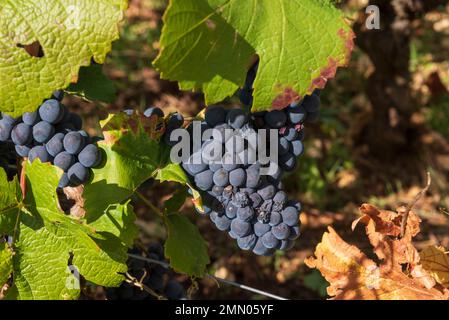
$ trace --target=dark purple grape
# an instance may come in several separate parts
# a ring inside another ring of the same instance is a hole
[[[195,175],[194,180],[195,180],[195,184],[200,190],[204,191],[211,190],[214,184],[213,183],[213,172],[210,170],[206,170],[204,171],[199,173]]]
[[[263,235],[271,230],[271,226],[269,224],[263,223],[262,223],[258,221],[254,225],[254,231],[255,235],[259,237],[263,236]]]
[[[236,218],[237,219],[233,219],[230,226],[232,232],[235,234],[239,237],[243,237],[249,234],[250,233],[252,228],[250,223],[246,222]]]
[[[241,168],[239,168],[232,170],[229,174],[229,183],[234,186],[237,187],[244,185],[246,181],[246,174],[245,170]]]
[[[287,240],[290,234],[290,227],[284,223],[280,223],[279,225],[273,226],[271,231],[276,238],[280,240]]]
[[[318,112],[321,103],[319,95],[315,94],[311,94],[313,95],[307,96],[305,97],[302,103],[302,104],[308,113],[313,113]]]
[[[77,162],[69,168],[68,172],[67,172],[70,183],[75,186],[80,185],[85,183],[89,180],[90,176],[90,172],[88,168],[84,167],[81,163]]]
[[[27,112],[22,115],[22,119],[24,123],[30,126],[32,126],[41,121],[41,119],[38,111],[34,112]]]
[[[219,124],[224,123],[226,119],[226,111],[223,107],[219,106],[212,106],[208,108],[207,109],[205,113],[205,120],[207,124],[211,127],[215,127]]]
[[[250,234],[250,235],[243,237],[241,237],[237,238],[237,243],[240,249],[245,250],[252,250],[254,247],[257,241],[257,237],[253,234]]]
[[[14,127],[11,132],[11,138],[14,144],[22,146],[28,144],[32,142],[33,135],[32,134],[32,127],[24,123],[20,123]]]
[[[85,138],[78,132],[70,132],[65,135],[65,136],[63,140],[63,145],[65,150],[71,154],[75,155],[77,154],[84,148],[85,144]]]
[[[45,145],[47,150],[50,155],[54,157],[58,154],[64,151],[63,140],[65,135],[62,133],[56,133]]]
[[[29,152],[31,149],[31,147],[29,146],[23,145],[25,146],[15,145],[15,150],[17,154],[21,157],[28,157]]]
[[[220,169],[213,173],[213,181],[215,185],[221,187],[225,187],[229,182],[229,176],[228,172],[223,169]]]
[[[40,118],[45,121],[51,124],[55,124],[59,122],[63,119],[65,112],[64,108],[63,107],[59,101],[55,99],[50,99],[48,100],[47,100],[40,106],[39,111]]]
[[[291,206],[287,207],[281,212],[283,222],[289,226],[293,227],[294,226],[298,224],[299,215],[298,211],[295,207]]]
[[[79,153],[78,158],[79,162],[84,166],[88,168],[92,168],[96,167],[100,163],[102,158],[101,156],[101,152],[97,146],[93,144],[88,144],[88,145],[84,147],[82,151]]]
[[[275,237],[271,231],[266,233],[261,237],[263,245],[268,248],[271,249],[273,249],[279,247],[281,243],[280,244],[280,240]]]
[[[10,139],[12,128],[13,130],[13,125],[9,123],[10,122],[4,120],[4,118],[0,120],[0,141],[4,142]]]
[[[32,132],[32,136],[36,142],[40,143],[45,143],[51,139],[55,133],[55,129],[53,125],[46,121],[40,121],[40,122],[33,126]]]
[[[240,220],[248,222],[251,221],[254,216],[254,210],[252,207],[248,206],[242,208],[238,208],[237,212],[237,216]]]
[[[65,172],[67,172],[70,167],[75,163],[75,157],[71,154],[65,151],[60,153],[54,158],[54,165],[58,167],[64,171]]]
[[[284,111],[278,110],[274,110],[265,114],[264,119],[266,124],[268,124],[271,128],[275,128],[278,129],[282,127],[286,124],[287,118],[287,117]]]
[[[41,162],[45,163],[46,162],[51,162],[53,159],[53,157],[49,154],[44,146],[34,146],[29,152],[28,157],[30,162],[32,162],[36,159],[39,158]]]

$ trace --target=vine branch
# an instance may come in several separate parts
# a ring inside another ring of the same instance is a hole
[[[404,237],[406,229],[408,219],[410,212],[416,204],[425,194],[429,190],[431,183],[431,176],[429,172],[427,172],[427,182],[425,187],[414,197],[413,201],[408,204],[406,208],[405,213],[402,219],[401,224],[401,238]]]
[[[269,298],[277,300],[288,300],[288,299],[281,297],[265,291],[261,290],[248,286],[232,281],[225,279],[206,273],[207,277],[222,283],[236,287],[251,292],[262,295]],[[129,257],[151,263],[157,264],[167,269],[170,269],[170,265],[165,262],[148,258],[138,255],[132,254],[128,254]]]

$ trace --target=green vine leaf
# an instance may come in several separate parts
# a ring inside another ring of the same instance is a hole
[[[85,186],[83,194],[86,219],[90,222],[97,220],[110,206],[127,200],[143,182],[156,175],[158,170],[166,165],[168,153],[166,152],[167,146],[159,141],[164,129],[163,123],[154,118],[147,118],[142,115],[129,116],[123,112],[110,116],[101,123],[104,139],[98,143],[103,152],[105,161],[100,168],[93,169],[93,180]]]
[[[207,250],[207,244],[199,232],[198,228],[190,222],[188,218],[179,214],[174,213],[163,216],[168,232],[168,237],[165,243],[165,255],[170,261],[170,265],[175,271],[187,274],[196,277],[203,277],[206,271],[206,267],[210,262]]]
[[[19,116],[25,112],[34,111],[44,99],[50,97],[54,90],[64,88],[77,80],[79,68],[90,64],[92,58],[99,63],[103,63],[106,55],[111,49],[111,42],[119,38],[118,24],[122,19],[124,10],[127,5],[127,0],[85,0],[71,1],[48,0],[44,1],[36,0],[0,1],[0,110],[15,116]]]
[[[103,65],[93,64],[87,67],[82,67],[79,72],[78,82],[70,85],[65,91],[80,96],[89,101],[101,101],[107,103],[111,103],[115,100],[116,94],[116,88],[113,82],[103,72]]]
[[[8,183],[4,170],[0,169],[0,184],[2,188],[2,196],[0,200],[0,234],[12,236],[12,248],[14,252],[12,259],[12,270],[14,282],[11,291],[17,299],[73,299],[78,297],[80,292],[78,281],[71,272],[78,273],[88,281],[102,286],[118,286],[124,279],[123,274],[127,269],[126,263],[127,257],[127,245],[112,232],[98,230],[92,226],[64,214],[59,206],[56,190],[62,171],[56,167],[47,163],[43,164],[36,160],[31,164],[25,161],[24,166],[26,195],[22,197],[17,179]]]
[[[323,88],[329,78],[334,77],[338,67],[346,65],[352,52],[354,35],[340,11],[333,6],[329,0],[274,0],[171,0],[164,17],[164,24],[161,40],[161,50],[154,63],[163,78],[178,81],[181,89],[203,89],[207,104],[218,102],[234,93],[238,87],[242,87],[249,67],[256,54],[260,59],[258,73],[254,83],[253,111],[283,108],[309,94],[316,88]]]
[[[0,288],[6,283],[13,271],[12,256],[11,250],[9,248],[5,243],[0,243]]]

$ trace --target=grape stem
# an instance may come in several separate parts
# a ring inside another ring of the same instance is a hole
[[[229,285],[251,292],[276,300],[289,300],[287,299],[258,289],[225,279],[206,273],[206,276],[219,282]],[[144,257],[139,255],[132,254],[128,254],[129,257],[139,260],[145,261],[151,263],[157,264],[167,269],[171,269],[169,263]]]

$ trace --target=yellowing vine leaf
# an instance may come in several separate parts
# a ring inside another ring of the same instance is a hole
[[[260,58],[258,72],[254,84],[253,110],[280,109],[312,92],[316,88],[323,88],[328,79],[334,77],[338,67],[346,65],[350,57],[354,44],[354,34],[344,19],[342,12],[337,9],[327,0],[318,1],[312,0],[171,0],[164,17],[164,25],[161,38],[161,51],[154,63],[163,78],[178,81],[182,90],[203,89],[207,104],[218,102],[231,95],[244,83],[247,71],[257,54]]]
[[[429,246],[420,253],[421,261],[424,269],[433,276],[438,283],[449,289],[449,256],[447,252],[443,247],[433,246]]]
[[[420,220],[414,212],[409,212],[405,235],[400,239],[401,222],[403,217],[406,213],[405,208],[399,208],[396,212],[379,210],[373,206],[365,204],[360,207],[362,217],[353,222],[353,228],[359,223],[364,223],[366,233],[376,255],[381,262],[376,263],[355,246],[347,243],[331,228],[323,236],[321,243],[316,247],[315,256],[308,258],[305,262],[309,267],[318,269],[330,284],[327,290],[329,295],[335,299],[391,300],[444,300],[449,298],[449,291],[443,292],[434,288],[435,280],[425,269],[421,263],[419,255],[412,243],[412,239],[419,231]]]
[[[27,111],[34,111],[43,100],[49,97],[54,90],[64,88],[77,80],[79,68],[90,64],[92,57],[97,63],[102,63],[111,48],[111,42],[118,38],[118,22],[122,19],[123,11],[127,5],[127,0],[18,0],[8,1],[2,0],[0,6],[0,110],[8,113],[14,116],[18,116]]]

